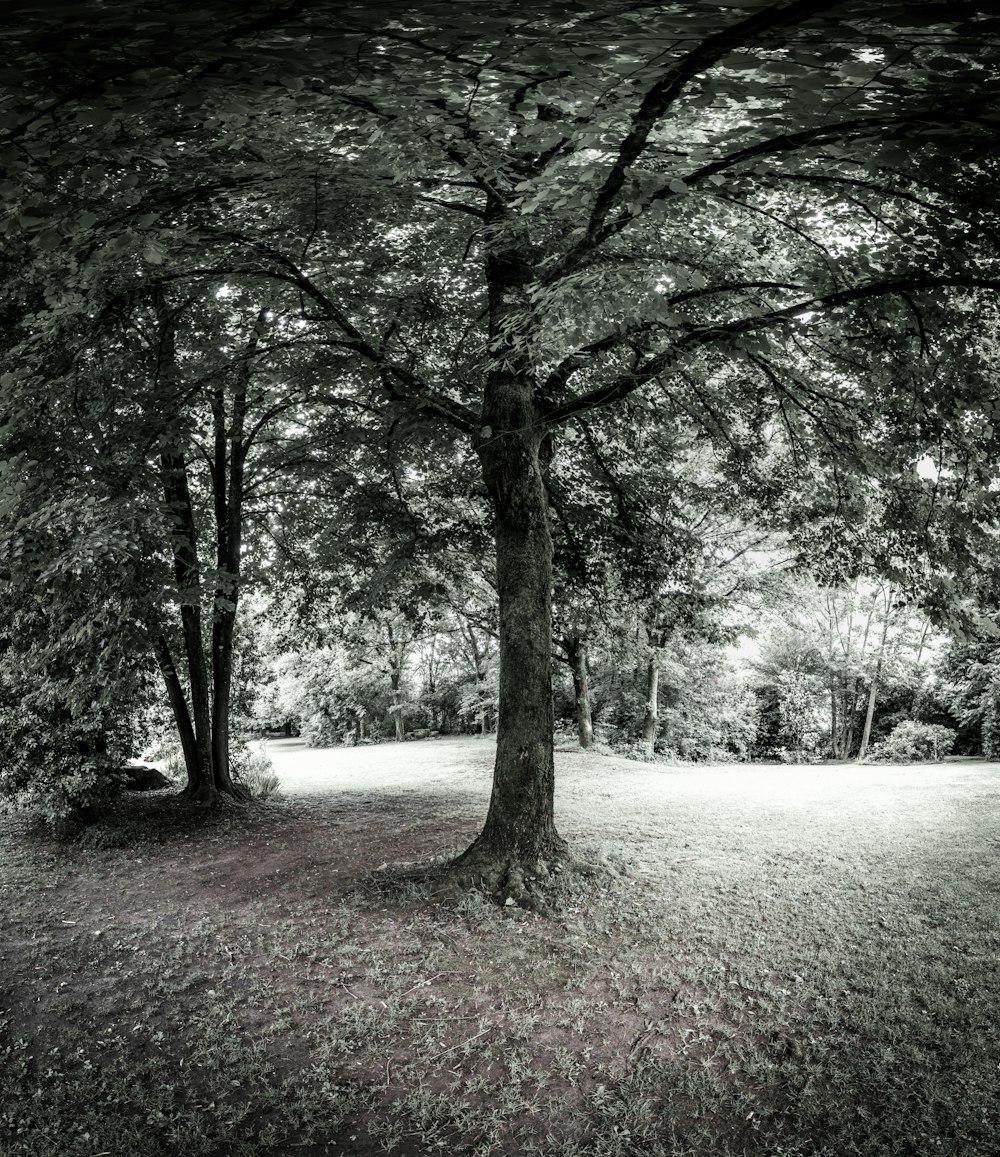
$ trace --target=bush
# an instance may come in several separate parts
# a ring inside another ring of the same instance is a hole
[[[885,740],[872,746],[863,762],[870,763],[897,763],[939,761],[951,751],[957,737],[956,730],[942,725],[922,723],[911,719],[898,724]]]
[[[280,798],[280,780],[274,770],[272,762],[265,748],[247,746],[235,748],[231,753],[230,758],[231,773],[235,782],[248,791],[254,800],[264,801],[270,798]]]
[[[123,770],[124,761],[136,751],[135,737],[122,719],[118,728],[108,728],[106,719],[69,719],[60,714],[44,715],[24,709],[18,714],[4,712],[5,729],[0,748],[0,795],[15,807],[30,810],[55,832],[67,831],[81,820],[93,817],[127,786],[128,780]]]

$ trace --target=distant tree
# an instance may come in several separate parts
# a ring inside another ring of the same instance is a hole
[[[894,598],[893,587],[887,583],[858,577],[849,586],[823,587],[802,576],[787,586],[782,608],[769,616],[770,630],[764,631],[764,644],[756,664],[760,694],[776,718],[786,742],[805,733],[793,720],[811,720],[808,729],[818,738],[822,733],[835,759],[863,758],[877,721],[876,708],[883,693],[906,684],[910,711],[922,683],[928,622],[916,607]],[[815,720],[822,701],[826,723],[820,728]]]

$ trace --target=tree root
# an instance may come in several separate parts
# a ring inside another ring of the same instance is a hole
[[[457,904],[473,893],[500,907],[521,909],[549,916],[558,915],[564,906],[577,904],[589,894],[620,877],[621,872],[602,858],[582,859],[572,854],[565,846],[556,845],[544,856],[525,857],[512,853],[495,856],[474,847],[455,858],[443,857],[421,861],[384,864],[368,879],[383,897],[417,889],[419,894],[438,903]]]
[[[187,801],[200,807],[207,808],[217,807],[226,804],[246,805],[252,803],[253,799],[249,791],[237,784],[232,791],[222,791],[213,785],[205,783],[201,783],[194,787],[187,785],[181,792],[181,797]]]
[[[581,880],[587,881],[587,888],[601,881],[609,881],[617,874],[607,865],[579,859],[564,848],[540,857],[525,858],[512,855],[495,858],[462,856],[443,867],[435,883],[435,892],[439,894],[451,893],[460,896],[475,891],[489,898],[492,902],[505,907],[515,907],[545,915],[556,915],[570,895],[579,894]]]

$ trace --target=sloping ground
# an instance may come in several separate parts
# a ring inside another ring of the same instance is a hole
[[[987,764],[881,767],[676,769],[567,752],[557,755],[559,824],[564,836],[613,873],[597,882],[566,881],[557,918],[492,906],[475,894],[445,906],[396,872],[396,864],[457,851],[474,836],[488,803],[492,745],[466,738],[313,752],[290,740],[268,745],[287,797],[277,805],[201,816],[162,794],[136,797],[82,844],[58,845],[32,833],[19,816],[0,819],[0,1154],[21,1155],[442,1153],[581,1155],[953,1155],[995,1157],[1000,1136],[1000,913],[1000,768]]]

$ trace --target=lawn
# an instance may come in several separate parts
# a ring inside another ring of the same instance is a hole
[[[668,768],[570,752],[557,754],[559,826],[578,850],[609,868],[598,880],[564,880],[559,914],[542,916],[488,903],[475,893],[444,904],[406,877],[399,864],[458,850],[477,832],[488,796],[492,747],[479,739],[445,740],[313,752],[290,740],[270,745],[286,794],[282,802],[200,818],[155,793],[137,798],[80,842],[60,845],[32,831],[22,816],[0,816],[0,1152],[4,1157],[285,1154],[668,1155],[995,1157],[1000,1148],[1000,767],[980,763],[909,767]]]

